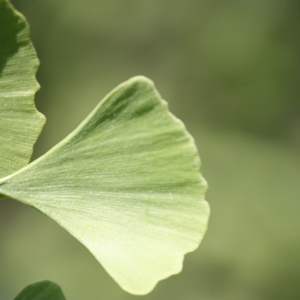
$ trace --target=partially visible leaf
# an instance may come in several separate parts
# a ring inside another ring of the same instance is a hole
[[[31,284],[26,287],[16,296],[14,300],[66,300],[66,299],[61,289],[56,283],[46,280],[45,281],[41,281]]]
[[[45,117],[37,111],[34,104],[34,95],[39,86],[35,79],[35,75],[38,65],[38,60],[34,49],[30,40],[29,32],[29,28],[23,16],[18,13],[6,0],[0,0],[0,178],[4,177],[11,174],[24,166],[28,163],[31,156],[34,144],[40,132],[45,121]]]
[[[0,181],[0,192],[38,209],[56,221],[86,246],[114,279],[127,291],[136,294],[145,294],[151,291],[158,281],[181,271],[184,254],[197,248],[205,232],[209,214],[209,207],[203,196],[207,187],[205,180],[199,174],[200,161],[195,144],[182,123],[168,112],[167,105],[161,98],[150,80],[143,77],[135,77],[122,84],[110,93],[75,131],[42,157],[14,174]]]

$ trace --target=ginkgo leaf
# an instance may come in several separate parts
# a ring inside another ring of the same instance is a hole
[[[0,178],[4,177],[27,165],[31,156],[34,144],[41,130],[46,118],[36,110],[34,102],[34,96],[39,86],[35,79],[35,75],[38,65],[38,60],[34,49],[30,40],[29,28],[23,16],[18,13],[6,0],[0,0],[0,104]]]
[[[41,281],[33,283],[27,286],[16,296],[14,300],[66,300],[66,299],[61,289],[56,283],[46,280],[42,281]]]
[[[0,181],[0,192],[38,209],[53,219],[85,245],[123,289],[134,294],[145,294],[152,290],[158,281],[181,271],[184,254],[197,248],[206,230],[209,213],[209,207],[204,198],[206,183],[199,173],[200,161],[194,141],[187,132],[182,122],[169,113],[166,102],[162,99],[149,79],[140,76],[133,78],[117,87],[105,98],[76,130],[42,157],[10,176]]]

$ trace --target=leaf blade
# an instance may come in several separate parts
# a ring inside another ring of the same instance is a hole
[[[183,124],[168,112],[167,105],[161,98],[151,81],[143,77],[135,77],[122,84],[110,93],[75,131],[41,158],[0,182],[0,192],[24,203],[35,207],[56,221],[86,246],[123,289],[134,294],[145,294],[151,291],[159,280],[181,271],[184,254],[197,248],[206,230],[209,212],[208,204],[204,199],[206,183],[199,173],[200,161],[194,141],[186,131]]]
[[[1,46],[0,51],[0,178],[10,175],[27,164],[31,156],[34,144],[44,124],[45,120],[44,116],[36,110],[34,102],[34,96],[39,87],[35,78],[35,74],[39,64],[36,54],[30,39],[29,31],[29,27],[24,17],[15,10],[9,2],[2,0],[0,3],[0,42]]]
[[[42,281],[41,281],[33,283],[27,286],[16,296],[14,300],[66,300],[66,299],[61,289],[56,283],[46,280]]]

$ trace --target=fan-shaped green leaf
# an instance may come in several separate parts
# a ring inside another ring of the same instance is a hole
[[[127,291],[136,294],[147,294],[158,281],[181,271],[184,254],[194,250],[199,244],[206,229],[210,209],[204,198],[206,183],[199,173],[200,160],[193,140],[180,121],[168,112],[167,105],[158,94],[151,81],[143,77],[135,77],[122,84],[110,93],[75,131],[42,157],[14,174],[0,181],[0,192],[36,208],[55,220],[86,246],[114,279]]]
[[[32,151],[33,146],[41,130],[44,123],[44,117],[36,109],[34,103],[34,95],[39,87],[35,79],[35,75],[38,65],[38,60],[34,49],[31,43],[29,33],[29,28],[23,16],[16,12],[7,0],[0,0],[0,104],[0,178],[8,175],[28,164]]]
[[[57,284],[47,280],[43,281],[41,281],[31,284],[26,287],[18,294],[14,300],[66,300],[66,299],[61,289]]]

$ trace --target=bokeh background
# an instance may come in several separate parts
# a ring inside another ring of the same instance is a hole
[[[13,4],[26,16],[31,25],[33,41],[41,61],[38,78],[42,87],[36,98],[37,107],[47,116],[47,123],[35,148],[34,159],[44,153],[73,130],[110,90],[120,83],[135,75],[145,75],[153,80],[164,99],[169,102],[170,110],[184,122],[197,143],[202,161],[202,171],[210,186],[207,195],[212,211],[208,232],[198,250],[186,256],[183,272],[160,283],[153,292],[142,299],[198,300],[225,299],[253,300],[300,299],[300,84],[300,0],[213,0],[209,1],[197,0],[122,0],[102,1],[96,0],[32,1],[12,0]],[[54,222],[38,212],[7,198],[0,202],[0,300],[12,299],[26,284],[43,279],[49,279],[59,283],[69,300],[96,299],[133,300],[139,298],[122,291],[84,247]]]

